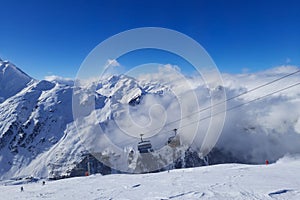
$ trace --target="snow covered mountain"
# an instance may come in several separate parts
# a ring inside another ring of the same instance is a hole
[[[27,84],[31,82],[33,79],[26,74],[14,65],[8,61],[2,61],[0,58],[0,103],[4,101],[8,98],[16,94],[27,86]]]
[[[149,130],[176,120],[180,114],[180,106],[173,93],[175,87],[181,96],[187,95],[183,84],[179,81],[164,84],[167,80],[163,77],[149,80],[133,78],[125,75],[111,76],[104,80],[93,82],[86,88],[77,88],[72,81],[60,79],[42,80],[34,80],[8,62],[1,61],[0,86],[2,101],[0,105],[0,179],[34,176],[34,177],[53,178],[69,176],[77,169],[87,166],[86,156],[88,152],[98,152],[102,160],[108,159],[108,163],[115,166],[128,161],[128,156],[125,161],[119,158],[123,154],[130,155],[131,150],[137,151],[137,144],[139,140],[139,135],[145,126]],[[299,75],[295,75],[269,86],[232,100],[227,104],[228,108],[241,104],[246,106],[228,112],[223,132],[215,148],[208,157],[210,163],[236,162],[249,163],[262,163],[267,159],[274,162],[286,154],[295,154],[300,153],[300,89],[296,87],[248,104],[245,103],[281,88],[300,81]],[[224,74],[224,88],[228,97],[234,96],[257,86],[299,69],[295,67],[280,67],[272,70],[253,74],[246,74],[234,75]],[[199,166],[204,162],[190,149],[177,149],[184,156],[174,162],[177,167]],[[188,78],[197,95],[203,107],[209,105],[209,98],[215,91],[208,90],[201,80],[194,78]],[[173,132],[155,135],[151,140],[154,149],[161,149]],[[83,117],[74,121],[72,102],[75,98],[82,107],[93,105],[93,110],[82,110],[78,109],[74,112],[83,113]],[[139,163],[138,157],[132,156],[132,163],[125,167],[132,168],[134,173]],[[179,127],[179,123],[175,123],[170,126],[162,128],[162,132],[169,131]],[[202,143],[201,138],[195,138],[192,149],[196,149]],[[109,141],[113,141],[120,149],[110,149]],[[98,126],[104,131],[105,135],[96,135]],[[202,122],[199,130],[207,130],[207,123]],[[169,116],[165,121],[160,120],[163,115]],[[184,135],[184,129],[179,129],[179,135]],[[165,152],[170,153],[172,148],[166,148]],[[98,146],[93,146],[94,142],[98,140]],[[104,168],[108,166],[95,166]],[[93,91],[86,93],[82,91]]]
[[[66,125],[72,121],[72,110],[69,102],[71,99],[72,87],[53,83],[46,81],[35,81],[14,96],[9,98],[0,105],[0,134],[0,151],[1,175],[6,174],[6,177],[14,176],[17,171],[27,166],[33,160],[42,153],[46,151],[60,140],[64,134],[66,127]]]

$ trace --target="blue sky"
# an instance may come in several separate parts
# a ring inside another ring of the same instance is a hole
[[[40,79],[48,75],[57,75],[67,77],[74,77],[81,63],[89,52],[102,41],[115,34],[133,28],[153,26],[173,29],[181,32],[191,37],[197,41],[206,49],[222,72],[231,73],[239,73],[246,69],[252,72],[285,64],[300,65],[300,1],[280,0],[273,1],[269,0],[256,1],[236,0],[212,0],[200,1],[153,0],[149,1],[131,0],[99,0],[95,1],[89,0],[76,1],[68,0],[0,0],[1,9],[0,14],[0,58],[12,61],[24,71],[35,78]],[[129,61],[124,65],[130,65]]]

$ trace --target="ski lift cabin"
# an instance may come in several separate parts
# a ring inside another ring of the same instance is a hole
[[[139,135],[141,136],[141,140],[138,144],[138,151],[141,153],[146,153],[153,152],[152,145],[150,141],[148,140],[143,140],[142,135],[143,137],[143,134]]]
[[[178,134],[177,136],[177,129],[173,129],[174,133],[174,136],[169,137],[168,141],[167,142],[168,145],[173,148],[180,146],[180,139]]]

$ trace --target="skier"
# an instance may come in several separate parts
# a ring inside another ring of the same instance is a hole
[[[269,161],[267,160],[265,160],[265,164],[268,165],[269,163]]]
[[[23,186],[21,186],[21,192],[25,191],[24,190]]]
[[[42,183],[43,187],[45,185],[45,181],[43,181]]]

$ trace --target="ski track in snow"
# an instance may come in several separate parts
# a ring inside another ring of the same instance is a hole
[[[15,182],[2,182],[0,188],[0,199],[62,199],[66,200],[71,199],[119,200],[123,199],[166,200],[199,199],[252,199],[296,199],[300,199],[300,175],[299,171],[300,165],[300,159],[296,160],[287,160],[266,166],[267,165],[256,165],[226,164],[195,168],[174,170],[162,173],[133,175],[117,174],[104,176],[98,175],[94,175],[87,177],[82,177],[72,178],[55,181],[46,181],[46,185],[42,185],[41,181],[34,183],[23,184],[24,188],[24,192],[20,192],[21,185],[13,185]]]

